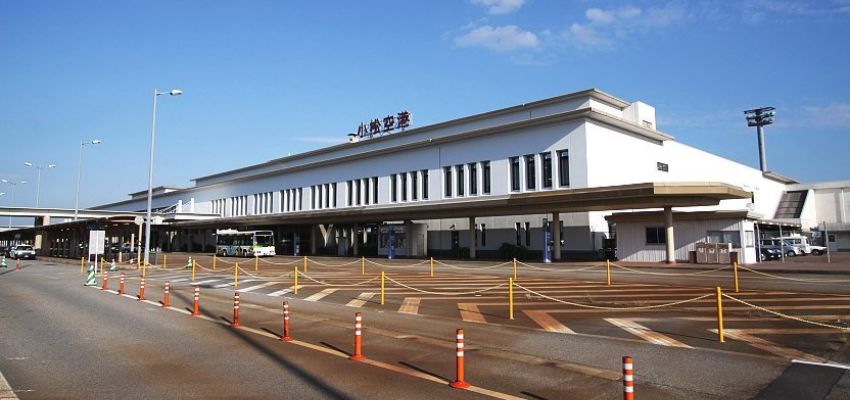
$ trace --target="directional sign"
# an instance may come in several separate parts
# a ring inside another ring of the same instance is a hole
[[[89,245],[88,247],[89,251],[89,255],[103,255],[104,251],[105,231],[101,230],[90,230]]]

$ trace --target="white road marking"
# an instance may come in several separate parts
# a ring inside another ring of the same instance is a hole
[[[269,296],[275,297],[279,297],[289,293],[293,292],[295,287],[293,286],[286,289],[281,290],[277,291],[267,294]],[[303,287],[303,285],[298,285],[299,289]]]
[[[550,315],[549,315],[548,311],[538,310],[523,310],[523,313],[539,325],[545,330],[551,332],[555,332],[567,334],[575,334],[575,332]]]
[[[363,292],[365,293],[360,293],[356,299],[353,299],[346,304],[346,306],[353,307],[361,307],[367,303],[370,299],[377,294],[373,292]]]
[[[19,399],[15,393],[10,385],[1,372],[0,373],[0,399],[6,400]]]
[[[327,288],[304,299],[306,301],[312,301],[312,302],[320,300],[325,297],[337,291],[337,289],[331,288]]]
[[[691,346],[685,344],[658,332],[652,330],[647,327],[637,323],[629,319],[615,318],[605,318],[606,321],[626,331],[651,343],[670,347],[691,348]]]
[[[223,288],[231,286],[234,286],[234,282],[228,282],[230,283],[221,284],[213,286],[215,288]],[[245,280],[238,283],[247,283],[255,281],[254,279],[249,279]]]
[[[477,303],[458,303],[457,306],[463,320],[468,322],[487,323],[487,322],[483,315],[480,311]]]
[[[282,283],[283,282],[265,282],[265,283],[258,285],[253,286],[246,288],[237,290],[237,292],[241,292],[241,293],[254,291],[255,290],[266,287]]]
[[[207,284],[219,281],[222,279],[210,279],[208,280],[207,280],[192,282],[191,285],[195,286]]]
[[[821,362],[815,362],[803,360],[793,359],[791,363],[803,364],[828,367],[850,370],[850,365],[828,362],[823,363]]]
[[[763,350],[763,351],[789,359],[796,359],[817,362],[825,362],[826,360],[820,357],[805,353],[796,349],[783,347],[761,338],[746,333],[746,330],[726,329],[724,332],[726,337],[748,343],[751,346]],[[716,334],[718,329],[710,329],[710,331]]]
[[[398,311],[400,313],[412,314],[414,315],[418,314],[419,307],[421,302],[421,299],[417,297],[405,297],[401,306]]]

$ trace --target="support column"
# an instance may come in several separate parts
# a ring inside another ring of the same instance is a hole
[[[310,225],[310,229],[311,249],[311,255],[316,255],[317,251],[317,247],[318,243],[316,242],[318,241],[317,228],[315,225]]]
[[[358,234],[357,235],[358,228],[358,224],[354,224],[351,233],[353,252],[354,257],[359,257],[360,238]]]
[[[412,245],[413,241],[412,228],[412,221],[408,220],[404,220],[405,234],[405,257],[412,257]]]
[[[476,236],[475,217],[469,217],[469,251],[470,259],[476,259]]]
[[[673,264],[676,262],[675,255],[675,246],[674,235],[673,220],[672,207],[664,207],[665,228],[666,246],[666,262],[669,264]]]
[[[561,261],[561,225],[560,216],[559,212],[552,212],[552,226],[553,248],[553,260],[557,261]]]

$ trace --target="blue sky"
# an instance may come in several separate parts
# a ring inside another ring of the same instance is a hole
[[[17,188],[16,205],[35,205],[35,171],[22,163],[58,164],[43,175],[41,206],[73,207],[78,145],[81,139],[101,138],[103,144],[85,148],[81,205],[87,206],[126,199],[126,194],[146,188],[152,89],[183,88],[183,97],[160,97],[155,184],[186,186],[196,177],[341,142],[362,121],[407,109],[413,113],[413,127],[594,87],[628,100],[640,100],[657,107],[658,127],[680,141],[752,166],[758,165],[755,131],[747,127],[741,110],[766,104],[777,108],[776,124],[767,128],[768,167],[805,182],[850,179],[847,155],[850,144],[850,0],[796,1],[587,1],[500,0],[324,2],[244,1],[7,1],[0,2],[0,145],[5,150],[0,161],[0,177],[32,182]],[[0,204],[9,205],[10,186],[0,184]]]

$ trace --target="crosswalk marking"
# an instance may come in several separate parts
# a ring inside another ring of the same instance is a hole
[[[421,300],[420,298],[416,297],[405,297],[402,304],[397,312],[416,315],[418,312]]]
[[[262,288],[274,285],[281,283],[282,282],[266,282],[259,285],[252,286],[247,288],[237,290],[237,292],[243,293],[245,292],[249,292]]]
[[[230,283],[226,283],[213,286],[215,288],[222,288],[232,286],[234,286],[234,282],[228,282]],[[249,283],[257,280],[255,279],[247,279],[238,283]]]
[[[211,279],[209,280],[197,281],[190,284],[195,286],[199,285],[202,285],[211,283],[216,282],[221,280],[219,279]]]
[[[306,301],[317,301],[337,291],[337,289],[331,288],[327,288],[304,299]]]
[[[568,334],[575,334],[575,332],[551,316],[547,311],[533,310],[523,310],[524,315],[525,314],[542,328],[547,331]]]
[[[487,323],[487,322],[483,315],[480,311],[477,304],[473,303],[458,303],[457,306],[463,320],[468,322]]]
[[[827,361],[820,357],[809,354],[795,349],[783,347],[761,338],[748,334],[747,330],[727,329],[724,332],[726,337],[748,343],[749,345],[767,352],[789,359],[798,359],[807,361],[822,362]],[[710,329],[713,333],[717,333],[717,329]]]
[[[356,299],[353,299],[346,304],[346,306],[353,307],[361,307],[367,303],[370,299],[377,294],[373,292],[363,292],[365,293],[360,293]]]
[[[689,346],[665,335],[650,329],[629,319],[615,318],[605,318],[606,321],[632,334],[650,342],[656,344],[670,347],[691,348],[691,346]]]
[[[292,286],[291,287],[277,291],[267,294],[268,296],[275,297],[279,297],[292,292],[295,288],[296,287]],[[299,289],[303,287],[302,285],[298,285]]]

